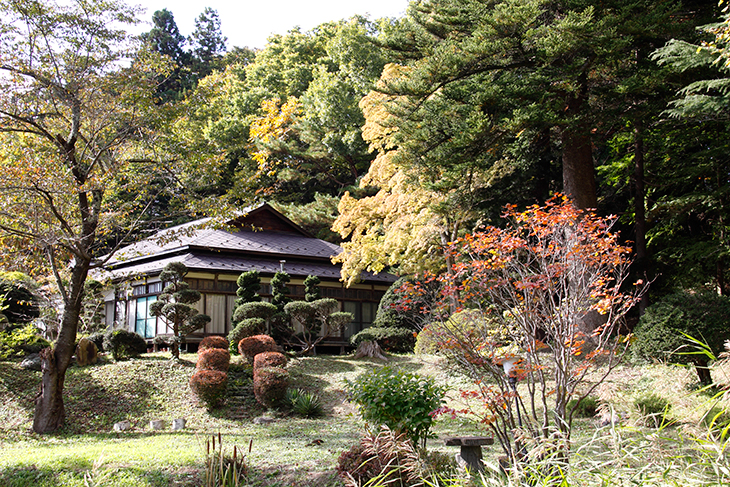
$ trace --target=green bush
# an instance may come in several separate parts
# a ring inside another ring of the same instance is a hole
[[[448,356],[450,348],[458,344],[481,343],[488,341],[497,345],[507,344],[510,340],[506,329],[500,320],[479,310],[468,309],[456,313],[444,322],[438,321],[427,324],[417,336],[414,350],[415,354],[430,354],[443,353]]]
[[[104,340],[104,349],[107,353],[111,353],[114,360],[121,360],[126,358],[137,357],[141,354],[146,352],[147,346],[145,339],[137,333],[121,329],[116,330],[112,330],[105,335]]]
[[[415,331],[422,327],[427,316],[423,311],[430,308],[429,293],[429,285],[421,283],[412,278],[402,277],[393,283],[383,296],[379,304],[375,319],[372,327],[385,328],[404,328]],[[417,285],[428,292],[422,293],[408,292],[407,290]]]
[[[417,335],[414,350],[415,355],[431,355],[439,353],[440,347],[438,337],[436,333],[438,324],[431,323],[424,326],[422,330]]]
[[[228,377],[226,372],[215,370],[196,370],[191,377],[189,384],[192,391],[199,401],[205,405],[208,410],[212,410],[222,401],[226,394]]]
[[[698,353],[697,345],[688,340],[685,334],[704,342],[715,357],[723,350],[723,343],[730,338],[730,327],[728,321],[730,314],[730,298],[708,291],[699,292],[683,291],[666,296],[660,301],[648,307],[634,331],[634,340],[631,346],[632,357],[637,360],[647,360],[656,359],[683,364],[694,364],[702,384],[709,385],[711,381],[708,365],[710,359],[706,353]]]
[[[395,432],[405,434],[416,445],[423,443],[430,437],[430,430],[433,420],[431,413],[442,405],[446,389],[436,385],[433,378],[423,377],[387,366],[362,374],[353,381],[346,381],[346,390],[349,400],[357,404],[362,418],[371,425],[385,425]]]
[[[413,351],[416,339],[412,330],[404,328],[389,327],[385,328],[375,327],[369,327],[359,332],[351,338],[351,344],[356,347],[361,343],[367,341],[377,341],[383,350],[398,353],[408,353]]]
[[[271,408],[279,405],[285,397],[289,384],[289,375],[287,371],[279,367],[261,367],[254,370],[254,394],[257,401],[265,407]]]
[[[305,391],[301,389],[288,389],[285,398],[285,402],[294,414],[307,418],[311,418],[320,416],[323,414],[323,410],[321,402],[318,396],[313,393]]]
[[[596,415],[598,404],[598,399],[588,395],[580,400],[576,398],[570,400],[567,404],[566,409],[569,413],[575,406],[574,417],[590,418]]]
[[[666,414],[670,408],[669,402],[664,398],[654,393],[648,393],[634,398],[634,405],[644,419],[649,421],[650,425],[657,427],[664,422]]]
[[[10,329],[0,332],[0,359],[20,358],[31,353],[36,353],[50,345],[50,343],[39,335],[39,331],[32,325],[27,325],[23,327]]]

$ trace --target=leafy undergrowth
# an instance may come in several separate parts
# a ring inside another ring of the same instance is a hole
[[[324,417],[304,419],[262,409],[253,399],[250,369],[234,359],[230,372],[229,398],[222,407],[209,413],[191,399],[187,383],[194,369],[195,355],[183,355],[180,363],[172,364],[166,354],[148,354],[139,359],[70,369],[66,381],[67,426],[55,435],[37,435],[30,432],[34,399],[39,387],[40,373],[22,370],[17,362],[0,362],[0,485],[45,487],[58,486],[199,486],[207,435],[222,433],[226,445],[235,445],[246,454],[251,471],[247,485],[253,487],[342,487],[334,472],[338,456],[359,439],[364,427],[354,407],[344,399],[344,382],[371,368],[384,365],[379,361],[336,356],[307,357],[291,360],[288,366],[293,386],[316,394],[323,400]],[[702,436],[701,421],[710,398],[692,390],[693,371],[681,368],[653,365],[644,367],[625,367],[615,371],[596,393],[602,402],[618,412],[623,438],[635,438],[637,443],[630,443],[638,468],[642,468],[639,453],[652,453],[645,462],[655,461],[661,451],[671,455],[685,455],[689,448],[675,438]],[[633,398],[651,389],[671,402],[674,425],[657,435],[654,430],[645,426],[632,408]],[[458,388],[468,384],[452,372],[442,370],[437,359],[394,355],[390,363],[412,372],[433,376],[451,387],[450,401],[456,401]],[[575,451],[591,452],[588,458],[599,459],[602,452],[617,448],[615,437],[608,443],[595,437],[600,422],[590,418],[574,422]],[[442,417],[435,423],[435,432],[439,437],[479,433],[478,427],[462,419]],[[427,448],[453,455],[456,449],[443,446],[442,440],[430,439]],[[186,418],[187,425],[184,431],[172,432],[168,427],[174,418]],[[122,433],[112,432],[113,423],[129,419],[133,429]],[[502,454],[497,445],[484,448],[485,460],[492,461]],[[156,419],[167,421],[164,431],[151,431],[148,421]],[[253,418],[264,415],[274,418],[273,424],[255,424]]]

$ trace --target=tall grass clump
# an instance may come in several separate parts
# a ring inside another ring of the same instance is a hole
[[[246,455],[238,447],[234,445],[232,452],[229,454],[223,446],[222,437],[220,433],[213,435],[206,440],[205,472],[202,487],[237,487],[242,486],[248,474],[248,466],[246,462]]]

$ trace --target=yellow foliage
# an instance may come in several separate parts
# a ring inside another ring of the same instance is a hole
[[[252,153],[252,157],[258,164],[258,174],[274,175],[277,171],[278,161],[271,161],[272,152],[269,145],[278,140],[285,140],[292,129],[293,124],[297,117],[301,115],[301,105],[297,97],[290,97],[283,105],[279,98],[264,100],[262,104],[263,115],[251,123],[249,134],[249,141],[255,149]]]

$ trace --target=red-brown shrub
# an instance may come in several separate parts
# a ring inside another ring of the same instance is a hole
[[[198,352],[198,358],[196,366],[197,370],[215,370],[225,372],[227,372],[229,368],[230,358],[230,353],[228,350],[216,348],[209,349],[206,349]]]
[[[341,478],[347,480],[351,478],[355,479],[358,485],[365,485],[367,482],[376,477],[383,471],[383,467],[378,456],[366,451],[365,447],[361,442],[357,442],[347,451],[342,452],[338,459],[337,465],[336,469]]]
[[[199,352],[203,350],[210,349],[221,349],[228,350],[229,346],[228,340],[226,338],[219,336],[208,336],[203,339],[200,343],[198,349]]]
[[[278,347],[273,339],[267,335],[255,335],[243,339],[239,342],[238,347],[239,353],[245,357],[250,361],[258,354],[263,352],[276,351]]]
[[[258,354],[254,357],[254,361],[253,366],[254,370],[258,368],[265,367],[278,367],[286,365],[287,361],[286,357],[283,353],[277,352],[263,352]]]
[[[287,371],[279,367],[261,367],[254,370],[254,394],[257,401],[265,407],[274,407],[285,397],[289,382],[289,375]]]
[[[189,383],[192,391],[199,401],[205,405],[210,410],[217,406],[225,396],[227,384],[227,373],[215,370],[196,370],[192,376]]]

